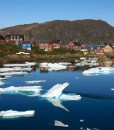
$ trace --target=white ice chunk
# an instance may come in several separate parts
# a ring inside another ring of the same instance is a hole
[[[4,67],[26,67],[35,66],[36,64],[36,62],[26,62],[23,64],[4,64]]]
[[[66,83],[62,83],[64,84],[59,84],[55,85],[49,90],[47,90],[49,91],[45,94],[41,96],[48,99],[46,100],[49,100],[55,107],[59,107],[67,111],[70,111],[65,107],[63,106],[62,101],[72,101],[76,100],[76,101],[81,99],[81,96],[79,95],[68,93],[70,94],[64,94],[62,93],[65,88],[70,84]]]
[[[38,83],[46,82],[46,80],[33,80],[31,81],[26,81],[27,84],[31,84]]]
[[[11,72],[24,71],[32,71],[32,68],[24,68],[18,67],[15,67],[11,68],[0,68],[0,73],[5,72]]]
[[[42,91],[42,87],[40,86],[28,86],[16,87],[13,86],[5,88],[0,88],[0,94],[11,93],[15,93],[13,94],[18,93],[29,96],[39,96],[40,94],[41,89]]]
[[[64,70],[67,69],[67,66],[58,64],[56,63],[52,63],[54,64],[50,63],[49,65],[49,69],[47,70],[52,71]]]
[[[68,124],[65,124],[60,121],[56,120],[55,119],[54,124],[55,126],[60,127],[69,127]]]
[[[4,82],[0,81],[0,85],[4,85]]]
[[[65,101],[72,100],[70,101],[76,100],[80,100],[81,98],[81,96],[80,95],[72,94],[68,93],[70,94],[62,94],[59,98],[62,100],[67,100]]]
[[[68,66],[57,63],[40,63],[40,67],[44,67],[48,69],[48,71],[53,71],[64,70],[68,68],[66,67]]]
[[[0,117],[5,118],[12,118],[25,117],[29,117],[34,116],[35,112],[34,110],[24,111],[18,111],[9,110],[5,111],[0,111]]]
[[[5,80],[7,78],[1,78],[0,76],[0,80]]]
[[[61,96],[62,92],[69,84],[70,83],[62,83],[64,84],[60,84],[54,85],[50,90],[49,89],[47,93],[43,95],[43,97],[50,98],[59,98]]]
[[[114,88],[110,89],[113,91],[114,91]]]
[[[101,130],[97,128],[86,128],[80,127],[80,130]]]
[[[84,122],[84,120],[82,119],[80,119],[80,122]]]
[[[24,75],[29,73],[26,72],[6,72],[4,73],[0,73],[0,76],[7,76],[20,75]]]
[[[92,68],[84,71],[83,74],[89,76],[89,75],[93,75],[106,74],[114,73],[114,68],[112,67],[95,67],[97,68]]]
[[[72,64],[68,62],[60,62],[57,64],[61,65],[65,65],[66,66]]]
[[[60,84],[54,85],[50,90],[49,89],[47,93],[42,96],[42,97],[49,98],[58,99],[62,101],[62,100],[64,101],[67,100],[65,101],[70,100],[80,100],[81,98],[81,96],[80,95],[72,94],[68,93],[70,94],[64,94],[62,93],[65,88],[70,84],[68,83],[62,83],[64,84]]]

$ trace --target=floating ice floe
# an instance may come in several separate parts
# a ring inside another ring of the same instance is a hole
[[[55,85],[50,89],[49,89],[47,93],[43,95],[43,97],[50,98],[59,98],[61,95],[63,91],[69,84],[70,83],[65,83],[61,84],[57,84]]]
[[[65,88],[68,87],[69,83],[62,83],[64,84],[60,84],[54,85],[50,90],[49,89],[47,93],[42,96],[46,98],[51,98],[63,100],[80,100],[81,98],[81,96],[80,95],[72,94],[64,94],[62,93]]]
[[[68,62],[60,62],[57,64],[61,65],[65,65],[66,66],[72,64]]]
[[[48,69],[48,71],[53,71],[64,70],[68,68],[66,67],[68,66],[57,63],[40,63],[40,67],[44,67]]]
[[[32,68],[24,68],[18,67],[14,67],[12,68],[0,68],[0,73],[1,73],[5,72],[3,73],[8,72],[13,72],[24,71],[28,71],[28,72],[32,71]]]
[[[32,84],[39,83],[46,82],[46,80],[33,80],[31,81],[26,81],[27,84]]]
[[[64,84],[59,84],[55,85],[49,90],[47,90],[49,91],[45,94],[41,96],[43,97],[50,101],[54,106],[59,107],[67,111],[69,111],[67,108],[62,105],[62,101],[74,101],[82,99],[81,98],[81,96],[79,95],[68,93],[70,94],[64,94],[63,91],[69,84],[70,83],[62,83]]]
[[[7,77],[3,78],[0,77],[0,80],[5,80],[6,78]]]
[[[37,65],[36,64],[36,62],[26,62],[23,64],[4,64],[4,67],[29,67]]]
[[[24,75],[29,73],[26,72],[3,72],[5,73],[0,73],[0,76],[7,76],[20,75]]]
[[[4,85],[4,82],[0,81],[0,85]]]
[[[18,111],[9,110],[5,111],[0,111],[0,117],[3,118],[14,118],[25,117],[29,117],[34,116],[35,112],[34,110],[24,111]]]
[[[40,94],[41,89],[42,91],[42,87],[40,86],[28,86],[16,87],[12,86],[10,87],[4,88],[0,88],[0,94],[8,94],[6,93],[11,94],[21,94],[29,96],[39,96]]]
[[[114,91],[114,88],[110,89],[113,91]]]
[[[60,121],[56,120],[55,119],[54,124],[55,126],[60,127],[69,127],[68,124],[65,124]]]
[[[92,68],[84,71],[83,74],[89,76],[89,75],[93,75],[106,74],[114,73],[114,68],[112,67],[95,67],[97,68]]]

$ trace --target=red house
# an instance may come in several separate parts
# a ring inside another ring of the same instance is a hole
[[[103,48],[99,48],[96,50],[96,54],[99,55],[104,55],[105,53]]]
[[[70,50],[74,49],[75,45],[73,44],[75,43],[69,42],[66,46],[67,49],[72,49]]]

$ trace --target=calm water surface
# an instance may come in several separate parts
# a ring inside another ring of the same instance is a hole
[[[66,92],[64,93],[76,93],[81,95],[82,97],[83,98],[79,101],[64,101],[63,104],[69,111],[69,112],[57,107],[54,107],[50,102],[45,99],[38,97],[30,97],[22,95],[12,94],[1,94],[0,97],[0,111],[6,110],[10,110],[10,109],[19,111],[34,110],[35,110],[35,116],[33,117],[22,118],[8,119],[0,119],[0,130],[74,130],[80,130],[80,127],[83,127],[84,129],[91,128],[96,128],[102,130],[114,130],[114,92],[110,90],[112,89],[110,88],[114,88],[114,74],[105,75],[93,76],[84,76],[81,71],[64,71],[54,72],[42,73],[37,69],[36,71],[24,76],[17,76],[11,77],[4,81],[5,83],[4,85],[0,86],[0,87],[19,86],[24,86],[28,85],[24,82],[26,81],[33,80],[46,80],[46,82],[42,83],[37,83],[33,85],[40,85],[42,86],[44,91],[46,91],[54,85],[58,83],[62,83],[67,82],[70,84],[64,91]],[[69,125],[69,128],[65,128],[59,127],[54,126],[54,120],[58,120],[64,123]],[[80,122],[80,118],[84,120],[84,122]]]

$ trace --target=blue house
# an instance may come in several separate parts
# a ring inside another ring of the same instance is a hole
[[[25,43],[22,45],[22,49],[31,50],[31,44],[29,43]]]

